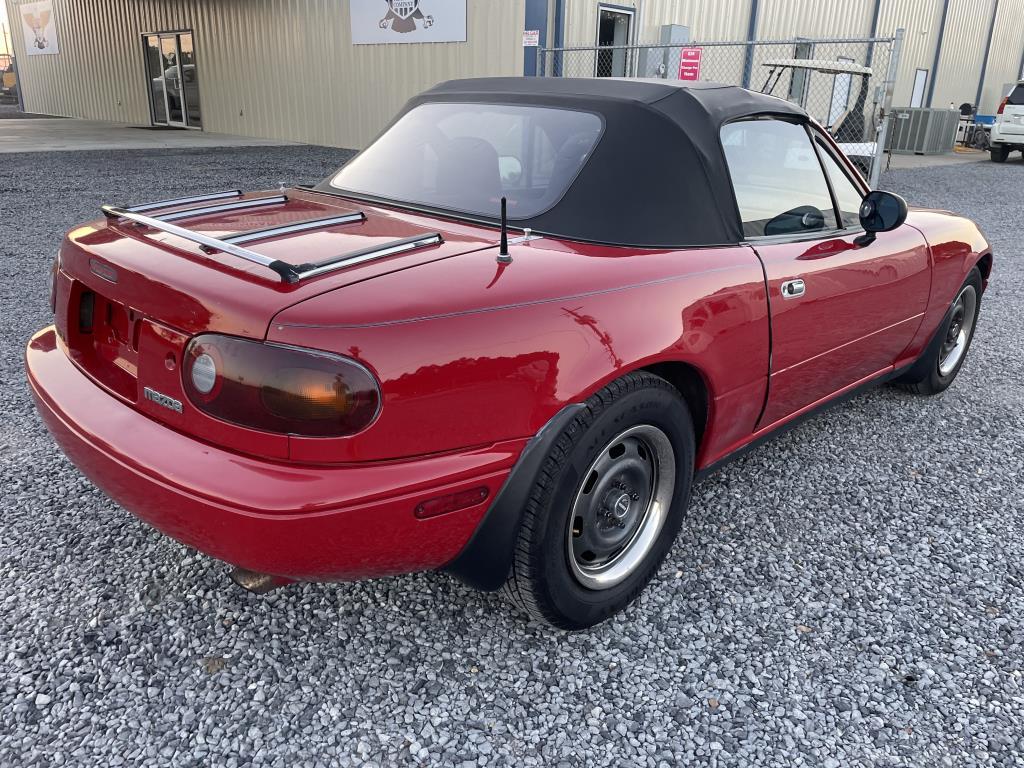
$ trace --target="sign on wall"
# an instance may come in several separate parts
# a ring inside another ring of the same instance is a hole
[[[686,81],[696,81],[700,80],[702,53],[701,47],[683,47],[680,53],[680,60],[678,74],[678,79]]]
[[[26,54],[31,55],[58,54],[58,44],[52,0],[41,0],[37,2],[26,3],[16,7],[21,18],[25,44]]]
[[[352,43],[359,44],[444,42],[464,42],[467,38],[467,17],[466,0],[351,0],[350,5]]]

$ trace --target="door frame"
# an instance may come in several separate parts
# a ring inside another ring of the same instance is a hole
[[[620,5],[611,3],[599,2],[597,8],[595,32],[595,48],[598,53],[595,57],[594,70],[594,76],[598,78],[599,54],[600,50],[605,47],[600,44],[601,11],[606,10],[612,13],[616,13],[630,17],[626,45],[632,46],[636,32],[637,7]],[[623,76],[630,77],[633,64],[627,52],[625,72]]]
[[[181,47],[180,36],[184,34],[192,35],[193,53],[199,67],[195,34],[192,29],[180,29],[152,31],[140,33],[140,40],[143,57],[143,70],[147,77],[147,103],[150,111],[151,125],[156,126],[165,126],[179,129],[203,131],[202,124],[194,126],[188,124],[188,104],[185,94],[185,86],[181,60]],[[182,108],[182,122],[171,121],[169,103],[164,72],[159,73],[164,78],[162,90],[166,118],[166,122],[158,122],[153,107],[152,80],[149,76],[147,38],[156,37],[160,40],[167,38],[173,38],[181,88]],[[197,86],[197,92],[199,103],[200,124],[202,122],[201,96]]]

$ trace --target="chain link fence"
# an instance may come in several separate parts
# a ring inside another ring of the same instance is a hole
[[[703,80],[735,85],[777,96],[796,103],[826,127],[850,158],[875,187],[881,170],[893,88],[902,40],[902,29],[892,38],[838,39],[799,39],[778,41],[720,42],[553,48],[538,48],[538,76],[571,77],[638,77],[677,80]]]

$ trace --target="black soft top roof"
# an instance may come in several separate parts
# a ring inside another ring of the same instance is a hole
[[[420,104],[439,102],[472,102],[556,106],[598,113],[604,120],[603,134],[572,185],[557,204],[533,218],[517,220],[514,224],[548,234],[586,241],[642,247],[679,247],[738,243],[744,238],[719,136],[721,125],[736,119],[758,115],[772,115],[807,121],[806,112],[787,101],[733,86],[702,82],[689,83],[656,79],[601,78],[537,78],[513,77],[465,79],[444,82],[412,99],[398,117]]]

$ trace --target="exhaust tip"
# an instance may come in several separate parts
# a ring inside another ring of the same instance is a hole
[[[260,573],[236,567],[229,574],[230,578],[235,584],[249,592],[256,594],[265,594],[277,588],[292,583],[289,579],[269,574]]]

